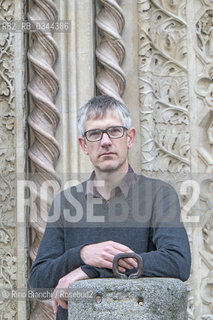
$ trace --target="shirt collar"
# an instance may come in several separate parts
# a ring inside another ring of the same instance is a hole
[[[124,197],[126,198],[131,187],[137,180],[139,176],[135,173],[131,166],[129,165],[127,174],[125,176],[122,180],[119,185],[112,190],[111,194],[114,195],[118,194],[119,192],[123,193]],[[95,171],[93,171],[90,177],[87,181],[87,183],[85,192],[85,196],[88,196],[86,195],[90,194],[95,197],[102,197],[98,191],[97,190],[96,186],[98,182],[99,181],[96,181],[94,180],[95,176]],[[99,182],[100,183],[101,183],[101,181]]]

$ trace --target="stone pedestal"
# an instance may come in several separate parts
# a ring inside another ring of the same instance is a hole
[[[142,278],[140,279],[132,280],[110,279],[93,279],[76,282],[71,285],[69,293],[69,320],[87,320],[85,319],[96,320],[124,319],[162,320],[187,320],[187,296],[186,287],[184,283],[177,279],[165,278]]]

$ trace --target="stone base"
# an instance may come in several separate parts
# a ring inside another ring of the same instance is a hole
[[[76,282],[71,285],[69,293],[69,320],[108,320],[112,319],[133,320],[137,320],[141,319],[146,320],[187,320],[187,293],[185,284],[181,281],[177,279],[165,278],[142,278],[133,280],[110,279],[93,279]]]

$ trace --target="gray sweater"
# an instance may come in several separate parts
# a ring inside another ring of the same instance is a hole
[[[167,277],[178,278],[184,281],[189,278],[191,260],[188,240],[186,232],[180,218],[180,212],[179,201],[176,193],[170,185],[159,180],[148,178],[144,176],[138,176],[125,195],[120,189],[115,190],[114,195],[107,201],[103,201],[99,198],[86,192],[87,182],[63,191],[55,199],[49,214],[49,219],[37,256],[30,273],[30,283],[32,288],[55,288],[60,278],[80,266],[85,273],[91,278],[106,277],[113,277],[112,270],[85,265],[80,256],[80,249],[83,245],[111,240],[122,243],[141,255],[144,264],[143,277]],[[59,307],[57,319],[68,319],[67,311]]]

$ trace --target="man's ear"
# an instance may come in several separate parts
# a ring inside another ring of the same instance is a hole
[[[85,139],[83,137],[79,137],[78,140],[79,143],[83,151],[86,155],[88,155],[87,146],[85,142]]]
[[[129,129],[127,135],[127,146],[129,150],[132,146],[135,140],[136,132],[135,127],[134,129],[133,127]]]

